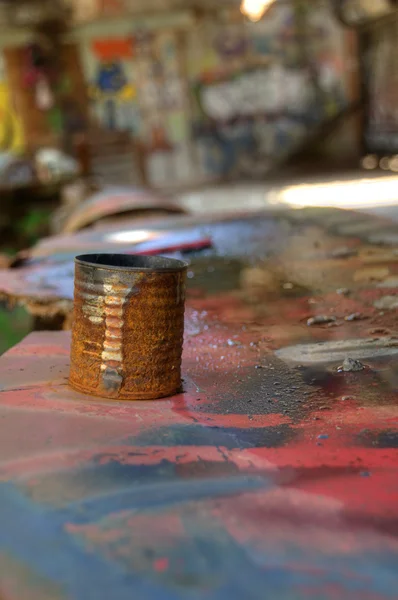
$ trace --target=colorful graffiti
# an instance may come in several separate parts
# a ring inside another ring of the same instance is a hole
[[[101,125],[108,129],[130,131],[143,147],[153,183],[164,182],[189,181],[194,177],[204,179],[257,172],[287,155],[308,132],[309,128],[336,114],[346,102],[344,52],[342,28],[335,19],[327,0],[317,0],[317,9],[298,16],[296,2],[275,3],[259,23],[246,23],[231,12],[226,12],[222,21],[209,18],[201,18],[196,26],[183,33],[169,23],[164,28],[133,30],[128,35],[124,24],[124,34],[114,39],[93,39],[85,62],[90,74],[93,112]],[[164,174],[158,179],[158,172],[163,169]]]
[[[133,40],[124,38],[108,39],[95,39],[92,44],[92,51],[96,60],[94,77],[90,90],[90,96],[101,116],[100,120],[106,128],[112,130],[117,129],[134,130],[134,114],[136,91],[134,84],[128,77],[125,62],[134,56]]]
[[[158,183],[159,173],[163,184],[166,178],[179,179],[186,177],[187,169],[179,165],[179,156],[187,156],[186,146],[189,137],[188,92],[181,73],[181,57],[178,51],[177,34],[172,31],[153,31],[141,28],[124,37],[96,39],[91,41],[89,55],[85,57],[85,64],[90,70],[92,111],[101,127],[108,130],[128,131],[144,150],[146,165],[150,180],[154,183]]]
[[[235,29],[235,34],[225,33],[219,24],[210,24],[204,38],[216,40],[209,46],[215,51],[203,53],[202,71],[198,69],[198,54],[194,56],[192,84],[197,104],[197,110],[194,130],[196,138],[204,147],[203,154],[206,158],[206,171],[213,175],[225,176],[263,174],[271,165],[288,154],[308,133],[309,129],[337,113],[346,103],[344,55],[341,28],[333,17],[328,4],[319,0],[317,10],[298,14],[294,3],[276,3],[259,23],[246,24],[245,31]]]
[[[296,113],[302,113],[306,111],[312,96],[308,73],[303,71],[288,70],[280,66],[275,65],[267,69],[257,69],[238,73],[231,78],[223,81],[200,86],[199,93],[199,102],[204,113],[212,119],[223,121],[240,117],[252,117],[258,115],[283,113],[287,112]]]

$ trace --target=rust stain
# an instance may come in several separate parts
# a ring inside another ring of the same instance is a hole
[[[122,399],[152,399],[169,396],[177,392],[181,384],[181,361],[184,321],[185,291],[185,264],[179,261],[157,257],[141,257],[117,255],[88,255],[76,261],[74,320],[72,340],[70,383],[73,388],[83,392],[109,398]],[[121,256],[121,267],[117,263],[117,256]]]

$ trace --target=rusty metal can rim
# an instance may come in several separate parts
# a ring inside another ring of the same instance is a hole
[[[79,255],[75,257],[75,262],[83,266],[95,267],[96,269],[129,272],[139,272],[156,273],[177,272],[186,270],[188,265],[185,261],[160,256],[144,255],[109,253],[93,253]]]

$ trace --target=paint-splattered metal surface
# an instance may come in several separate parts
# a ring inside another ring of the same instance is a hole
[[[70,333],[35,333],[0,359],[0,488],[0,596],[6,600],[66,599],[224,600],[304,599],[383,600],[397,598],[398,580],[398,408],[397,244],[392,226],[365,217],[336,211],[298,211],[288,215],[220,224],[210,228],[216,253],[194,257],[189,268],[183,366],[184,392],[169,399],[136,403],[99,400],[73,391],[68,387]]]

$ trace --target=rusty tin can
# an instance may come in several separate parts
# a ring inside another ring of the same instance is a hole
[[[183,343],[186,264],[177,260],[160,257],[111,254],[91,254],[75,257],[75,270],[74,313],[71,352],[70,385],[80,392],[108,398],[124,400],[146,400],[170,396],[178,392],[181,386],[181,360]]]

